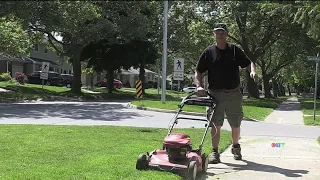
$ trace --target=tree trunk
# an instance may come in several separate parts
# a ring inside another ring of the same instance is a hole
[[[91,77],[90,81],[91,83],[90,84],[92,90],[93,87],[93,81],[94,77],[93,79],[94,75],[95,74],[91,73]]]
[[[142,93],[145,94],[145,88],[146,84],[145,79],[145,65],[143,59],[141,63],[140,62],[140,66],[139,71],[140,69],[139,74],[139,79],[141,80],[142,84]]]
[[[290,97],[291,95],[291,93],[290,86],[291,85],[287,84],[287,87],[288,91]]]
[[[281,85],[282,92],[282,96],[286,96],[285,92],[285,88],[284,85]]]
[[[112,68],[111,68],[107,70],[107,85],[108,93],[111,94],[113,90],[114,86],[114,72]]]
[[[278,97],[279,93],[276,81],[274,80],[276,79],[272,79],[273,93],[274,97]]]
[[[270,78],[266,75],[265,76],[264,72],[262,76],[264,89],[265,97],[267,98],[271,98],[272,96],[271,92],[270,91],[270,86],[269,82]]]
[[[79,46],[76,46],[72,48],[72,52],[73,54],[72,58],[73,74],[72,92],[78,94],[82,93],[81,92],[81,69],[80,56],[83,48]]]
[[[247,85],[248,89],[248,97],[258,98],[260,97],[259,94],[259,90],[258,86],[250,76],[250,74],[247,70],[246,72]]]
[[[279,95],[280,96],[284,96],[283,87],[280,83],[278,83]]]

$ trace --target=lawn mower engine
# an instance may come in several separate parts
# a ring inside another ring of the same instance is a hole
[[[176,160],[183,159],[187,158],[187,153],[191,151],[192,149],[192,145],[190,139],[191,138],[187,135],[182,133],[174,133],[167,136],[166,136],[164,140],[163,145],[168,155],[170,161],[171,160]]]

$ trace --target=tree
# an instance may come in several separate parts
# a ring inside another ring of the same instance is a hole
[[[274,44],[266,52],[263,57],[261,57],[257,63],[260,67],[262,72],[262,77],[264,82],[265,96],[267,97],[271,97],[270,89],[269,84],[269,80],[273,79],[274,85],[277,84],[276,79],[280,79],[281,75],[278,74],[282,69],[289,65],[294,63],[298,60],[298,56],[306,56],[315,52],[316,41],[307,36],[306,31],[302,29],[299,25],[295,24],[288,26],[287,31],[279,36],[279,40]],[[272,78],[276,75],[278,78]]]
[[[107,40],[102,40],[98,42],[91,44],[85,48],[81,56],[81,60],[88,60],[88,67],[93,67],[96,71],[101,72],[105,70],[107,71],[108,92],[112,94],[113,86],[113,77],[114,72],[122,68],[127,69],[132,66],[136,67],[140,67],[140,80],[145,84],[144,72],[144,68],[146,64],[154,64],[159,55],[157,50],[152,43],[153,42],[138,40],[133,40],[127,43],[119,44],[108,44]]]
[[[74,78],[72,89],[73,92],[77,93],[81,93],[81,73],[80,54],[84,46],[92,41],[99,39],[101,34],[97,33],[101,28],[100,24],[95,23],[100,16],[100,11],[99,7],[88,1],[24,1],[22,2],[10,1],[5,3],[7,13],[12,14],[20,18],[23,22],[25,29],[30,29],[33,31],[40,32],[47,36],[50,43],[55,50],[66,56],[70,57],[73,66]],[[54,33],[60,34],[63,38],[61,42],[55,38]]]
[[[4,53],[10,56],[14,56],[19,57],[23,54],[27,53],[28,49],[30,49],[31,46],[32,48],[32,43],[29,36],[27,31],[22,28],[21,24],[18,19],[12,16],[10,17],[11,16],[7,17],[2,17],[0,20],[0,37],[1,35],[0,42],[0,52]]]
[[[111,94],[112,90],[113,72],[121,67],[140,66],[141,73],[140,78],[144,83],[144,68],[146,63],[153,63],[155,57],[157,57],[155,48],[157,40],[158,29],[154,28],[154,27],[157,22],[158,14],[155,14],[156,4],[152,2],[143,1],[135,2],[115,2],[112,1],[108,2],[99,2],[100,7],[102,7],[102,16],[110,25],[107,31],[111,33],[107,37],[99,41],[91,43],[86,49],[82,59],[85,60],[89,59],[89,66],[91,66],[98,71],[107,70],[108,80],[108,92]]]

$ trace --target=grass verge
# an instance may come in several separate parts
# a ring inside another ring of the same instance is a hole
[[[244,116],[248,118],[260,120],[264,120],[273,110],[275,108],[279,106],[283,101],[287,99],[287,97],[282,97],[278,98],[272,98],[248,99],[244,99],[243,102],[243,108]],[[158,100],[151,99],[145,98],[146,99],[132,101],[132,104],[137,106],[154,108],[172,110],[177,110],[178,108],[178,104],[182,103],[181,102],[181,98],[180,100],[171,98],[170,100],[166,101],[165,105],[163,104]],[[186,105],[183,110],[183,111],[192,112],[204,113],[205,111],[205,107],[199,106],[188,106]]]
[[[45,86],[40,85],[32,84],[27,84],[21,85],[9,82],[0,82],[0,87],[11,91],[7,92],[0,92],[0,102],[14,102],[25,101],[36,100],[41,99],[47,101],[57,101],[59,100],[64,101],[71,100],[75,101],[106,100],[111,100],[115,99],[119,100],[124,99],[133,99],[133,95],[125,92],[116,90],[111,94],[107,93],[103,93],[95,94],[91,93],[83,92],[79,94],[75,94],[71,92],[71,88],[51,86]]]
[[[319,145],[320,145],[320,138],[319,136],[317,140]]]
[[[33,125],[0,125],[0,140],[1,144],[0,153],[0,177],[3,179],[46,179],[49,177],[52,179],[134,179],[146,180],[153,179],[180,179],[179,176],[167,172],[149,171],[137,171],[135,168],[136,161],[139,154],[149,152],[155,149],[162,147],[162,142],[167,133],[167,129],[106,126],[55,126]],[[175,129],[173,130],[190,134],[193,143],[193,147],[197,149],[204,131],[203,129]],[[226,149],[231,142],[231,136],[230,132],[222,131],[220,151]],[[211,145],[210,137],[207,136],[204,146],[204,152],[209,153]]]
[[[316,103],[316,116],[314,121],[313,115],[314,107],[314,103],[313,99],[305,99],[299,98],[300,103],[301,105],[301,109],[304,116],[304,124],[306,125],[310,125],[315,126],[320,125],[320,118],[319,114],[320,110],[320,100],[317,100]]]

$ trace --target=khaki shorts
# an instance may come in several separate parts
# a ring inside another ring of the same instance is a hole
[[[242,94],[239,88],[235,88],[237,89],[229,90],[209,90],[209,91],[218,101],[215,111],[212,118],[212,122],[217,126],[223,126],[225,115],[226,115],[228,121],[231,127],[240,127],[242,119],[243,119],[242,100]],[[209,118],[212,111],[210,108],[207,108],[207,117]]]

